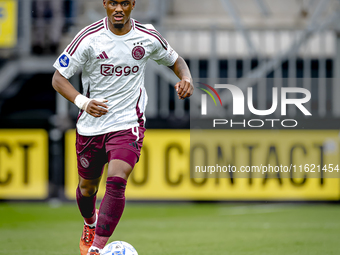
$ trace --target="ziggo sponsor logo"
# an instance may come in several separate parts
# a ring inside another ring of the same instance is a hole
[[[127,76],[131,74],[131,73],[136,74],[139,70],[140,69],[139,66],[129,67],[131,66],[126,66],[124,67],[120,66],[116,66],[108,64],[102,64],[101,67],[101,74],[104,76],[112,76],[114,75],[119,76],[123,76],[121,75]]]

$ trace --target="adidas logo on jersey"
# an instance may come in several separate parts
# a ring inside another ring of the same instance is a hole
[[[109,59],[109,58],[105,52],[104,50],[101,55],[100,53],[100,55],[96,58],[99,59]]]
[[[129,145],[130,145],[137,149],[138,151],[139,147],[136,141],[132,143],[129,143]]]

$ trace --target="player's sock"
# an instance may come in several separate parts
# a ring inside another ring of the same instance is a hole
[[[112,234],[118,223],[120,219],[124,209],[125,203],[125,189],[127,181],[125,179],[118,177],[108,177],[106,184],[106,192],[100,206],[99,214],[93,246],[103,249]]]
[[[91,228],[96,227],[97,222],[98,218],[98,210],[96,210],[96,213],[90,218],[84,218],[84,223],[90,227]],[[95,219],[94,221],[92,220]]]
[[[85,224],[92,225],[96,223],[97,216],[95,212],[95,210],[96,196],[97,192],[93,195],[91,197],[87,197],[83,196],[79,187],[78,185],[76,192],[76,198],[78,206],[82,216],[83,216],[85,223]]]

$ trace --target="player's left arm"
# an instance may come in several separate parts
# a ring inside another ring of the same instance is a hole
[[[169,66],[169,67],[177,76],[180,80],[175,86],[179,99],[184,99],[191,96],[193,94],[194,88],[192,79],[190,71],[186,63],[182,57],[180,56],[179,55],[176,61],[173,66]]]

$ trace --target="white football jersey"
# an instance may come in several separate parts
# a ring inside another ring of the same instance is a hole
[[[84,95],[90,98],[104,98],[108,100],[107,104],[109,108],[107,114],[96,119],[84,111],[80,111],[77,123],[77,130],[79,134],[86,136],[98,135],[110,132],[127,129],[138,126],[144,126],[145,120],[144,114],[147,102],[147,96],[144,85],[144,77],[147,60],[150,58],[160,64],[167,66],[171,66],[176,62],[178,55],[151,24],[143,25],[131,18],[132,28],[127,34],[120,36],[116,35],[109,30],[107,17],[85,28],[76,35],[74,39],[55,62],[54,66],[67,80],[77,71],[78,67],[82,67],[82,82]]]

